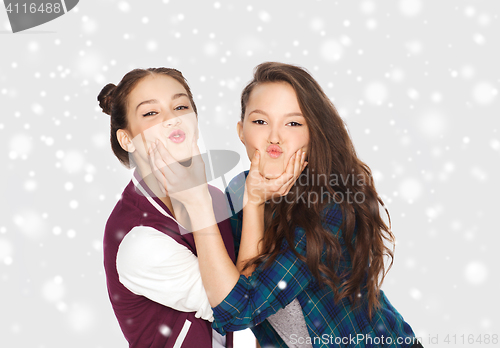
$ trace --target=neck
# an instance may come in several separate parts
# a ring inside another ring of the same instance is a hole
[[[153,193],[157,197],[165,204],[175,219],[175,215],[173,205],[168,193],[165,195],[161,192],[158,180],[157,180],[152,171],[149,165],[140,161],[136,161],[137,165],[138,172],[140,176],[144,182]]]

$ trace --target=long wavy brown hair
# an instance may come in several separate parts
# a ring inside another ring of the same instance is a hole
[[[285,199],[280,202],[273,200],[265,204],[265,230],[261,254],[247,262],[245,267],[264,263],[264,267],[272,263],[280,252],[280,248],[285,239],[289,245],[294,245],[294,230],[297,225],[305,229],[307,243],[306,258],[291,248],[297,257],[306,262],[310,270],[321,286],[327,285],[333,290],[335,302],[348,297],[354,305],[368,302],[368,313],[371,318],[373,311],[379,308],[380,287],[387,272],[393,264],[394,236],[380,215],[379,202],[388,215],[390,227],[390,216],[375,188],[369,167],[358,158],[345,124],[333,104],[313,77],[303,68],[292,65],[274,62],[265,62],[255,67],[253,79],[243,90],[241,100],[241,121],[245,118],[246,107],[253,88],[259,84],[277,82],[285,82],[291,85],[295,91],[301,111],[305,118],[309,129],[308,164]],[[342,265],[343,258],[339,237],[321,226],[322,210],[330,200],[318,199],[314,202],[299,197],[323,197],[325,193],[339,204],[342,214],[341,234],[349,254],[352,267],[345,269]],[[386,272],[384,264],[385,256],[391,260]],[[304,178],[309,179],[303,186]],[[384,245],[384,241],[392,247]]]

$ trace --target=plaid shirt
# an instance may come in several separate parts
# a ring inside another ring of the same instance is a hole
[[[260,265],[248,279],[242,275],[228,296],[217,306],[213,308],[214,316],[213,328],[222,334],[228,331],[236,331],[251,328],[262,347],[288,347],[266,319],[297,298],[301,306],[310,338],[289,337],[299,344],[307,340],[315,347],[409,347],[417,341],[407,344],[414,336],[412,329],[388,300],[381,290],[380,297],[381,308],[369,320],[365,301],[361,309],[353,309],[350,300],[345,298],[334,304],[333,291],[326,286],[320,287],[305,263],[297,258],[285,240],[282,247],[282,251],[271,265],[265,268]],[[236,253],[238,253],[242,226],[242,214],[241,207],[247,170],[233,179],[226,190],[226,194],[235,214],[231,218]],[[341,211],[337,204],[331,204],[324,209],[323,225],[338,237],[343,251],[342,267],[351,267],[350,257],[344,244],[339,227],[342,221]],[[301,255],[306,255],[306,238],[304,228],[297,227],[295,231],[294,249]],[[397,342],[397,338],[408,341]]]

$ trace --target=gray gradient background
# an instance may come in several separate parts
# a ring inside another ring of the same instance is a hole
[[[481,347],[493,344],[467,343],[468,335],[500,334],[498,262],[498,202],[500,165],[499,102],[499,1],[485,1],[273,1],[82,1],[70,12],[50,23],[12,35],[4,8],[0,8],[0,160],[2,164],[0,194],[0,347],[123,347],[127,346],[108,301],[102,262],[102,239],[105,222],[131,175],[115,158],[109,146],[109,117],[99,110],[95,96],[108,81],[116,84],[127,71],[139,67],[171,66],[183,71],[191,85],[199,111],[200,126],[207,148],[237,150],[243,157],[242,166],[247,168],[248,160],[235,131],[239,113],[239,95],[257,63],[270,60],[296,63],[308,69],[324,88],[346,122],[360,157],[373,169],[377,189],[389,208],[397,242],[395,262],[382,288],[426,346],[456,346]],[[465,335],[466,344],[444,344],[445,334]],[[429,336],[439,335],[439,344],[429,344]]]

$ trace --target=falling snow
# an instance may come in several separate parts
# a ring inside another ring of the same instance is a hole
[[[102,262],[102,235],[106,221],[133,173],[118,162],[110,148],[109,116],[102,113],[95,97],[106,83],[117,83],[126,72],[139,67],[167,66],[182,70],[194,93],[205,148],[236,150],[241,156],[241,167],[247,169],[249,161],[235,130],[239,115],[239,97],[256,64],[265,61],[284,61],[304,66],[313,74],[344,119],[359,157],[371,168],[376,189],[388,207],[397,244],[394,263],[382,286],[392,303],[418,333],[484,334],[498,331],[499,323],[491,304],[498,282],[494,266],[498,263],[497,202],[500,150],[498,51],[499,12],[495,2],[441,1],[439,7],[422,0],[337,2],[314,1],[303,7],[291,1],[284,7],[268,1],[257,1],[246,4],[219,0],[204,4],[165,0],[141,4],[127,0],[118,0],[79,5],[63,17],[18,34],[9,34],[11,28],[6,12],[0,9],[0,26],[3,30],[0,81],[2,168],[2,214],[0,221],[0,286],[9,300],[2,303],[5,331],[0,339],[0,346],[47,347],[86,347],[127,346],[108,300]],[[236,348],[253,348],[254,337],[248,330],[235,335]],[[160,325],[158,333],[169,337],[171,328]],[[276,285],[283,290],[288,286],[284,281]],[[465,304],[463,298],[477,299]],[[53,327],[63,328],[54,335]]]

